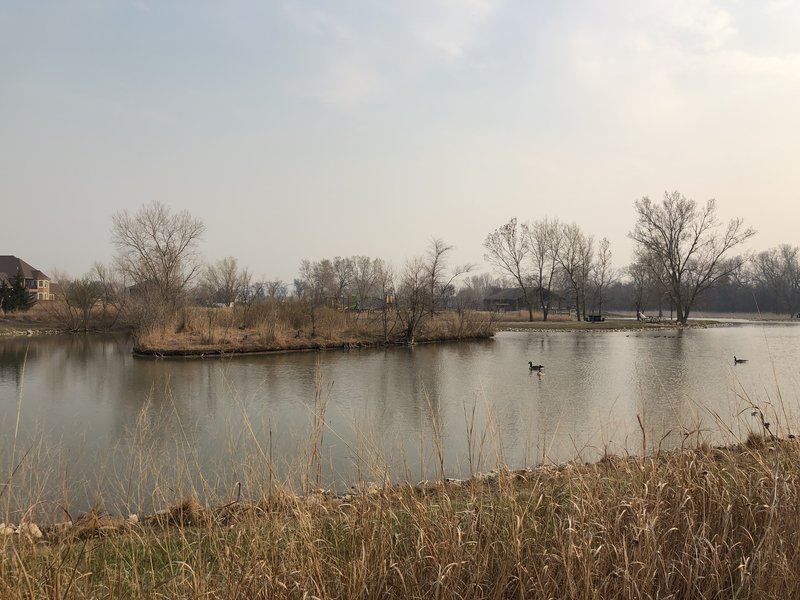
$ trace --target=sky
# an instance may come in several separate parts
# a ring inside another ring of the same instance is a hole
[[[302,260],[351,255],[382,257],[396,266],[423,252],[433,236],[455,246],[452,263],[472,262],[485,271],[483,243],[487,234],[513,217],[523,221],[552,217],[577,224],[597,239],[608,237],[617,268],[630,262],[635,199],[675,190],[700,202],[716,197],[721,219],[740,217],[759,232],[748,248],[757,252],[781,243],[800,244],[800,2],[781,0],[405,0],[339,1],[0,0],[0,254],[15,254],[36,267],[78,276],[115,253],[110,238],[111,215],[155,201],[202,218],[207,229],[199,249],[209,262],[232,255],[257,278],[293,280]]]

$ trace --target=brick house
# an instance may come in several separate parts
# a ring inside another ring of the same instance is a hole
[[[35,268],[16,256],[10,255],[0,255],[0,280],[5,280],[11,285],[19,272],[23,278],[25,287],[37,301],[42,301],[53,300],[55,297],[51,290],[50,279],[47,275]]]

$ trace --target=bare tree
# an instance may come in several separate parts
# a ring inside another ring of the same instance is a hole
[[[425,256],[408,260],[401,274],[397,292],[397,314],[403,323],[406,341],[413,344],[416,334],[424,320],[432,316],[443,305],[443,300],[454,292],[454,283],[458,277],[470,271],[474,266],[469,264],[455,267],[451,270],[447,271],[447,254],[454,248],[444,243],[441,239],[434,238],[430,243]]]
[[[552,291],[557,279],[559,265],[558,260],[563,238],[563,230],[558,220],[542,219],[544,220],[535,221],[525,228],[533,266],[533,281],[538,299],[538,304],[543,314],[543,320],[547,321],[553,296]]]
[[[483,273],[471,276],[465,279],[463,285],[456,294],[456,299],[459,309],[466,308],[475,310],[479,310],[483,308],[483,300],[490,294],[499,291],[508,286],[508,282],[504,281],[502,277],[496,277],[489,273]]]
[[[332,263],[335,285],[335,290],[334,292],[337,305],[341,308],[347,306],[347,292],[352,283],[354,266],[351,258],[338,256],[333,259]]]
[[[367,303],[368,299],[374,296],[378,293],[376,289],[382,261],[379,259],[372,259],[367,256],[356,256],[351,259],[353,264],[352,279],[352,289],[358,307],[363,308]]]
[[[95,262],[89,275],[102,286],[103,293],[100,302],[102,311],[100,319],[106,328],[110,328],[114,326],[119,318],[125,314],[129,297],[125,279],[102,262]]]
[[[202,283],[207,289],[213,302],[229,305],[245,297],[250,286],[251,275],[245,268],[239,268],[238,261],[233,257],[229,256],[207,266],[202,274]]]
[[[313,262],[308,260],[303,260],[300,269],[300,278],[302,281],[303,295],[316,306],[321,306],[330,305],[336,302],[338,287],[337,276],[332,262],[328,259],[321,259],[323,260]]]
[[[616,272],[612,264],[612,254],[610,248],[610,243],[607,238],[603,238],[599,244],[596,257],[592,264],[591,279],[593,298],[593,310],[597,310],[598,314],[602,313],[603,304],[607,288],[616,280]]]
[[[426,315],[430,315],[428,298],[429,294],[427,266],[421,257],[417,257],[407,260],[400,275],[400,280],[396,292],[396,308],[397,314],[403,326],[405,340],[412,345],[419,327]]]
[[[73,280],[66,271],[59,268],[54,268],[48,271],[50,275],[50,283],[56,283],[60,284]]]
[[[630,280],[633,297],[633,303],[638,317],[639,315],[644,313],[651,295],[652,289],[651,270],[644,260],[637,259],[627,267],[627,274]]]
[[[382,300],[381,307],[381,321],[384,343],[388,343],[389,339],[395,328],[397,320],[396,305],[396,294],[394,280],[395,276],[393,267],[382,260],[376,258],[373,262],[373,267],[375,279],[375,287]]]
[[[521,289],[524,303],[528,307],[529,321],[533,321],[533,312],[529,292],[531,278],[526,270],[528,261],[532,254],[530,237],[526,228],[519,225],[516,218],[512,218],[509,222],[487,235],[483,245],[486,250],[485,259],[502,273],[509,275]]]
[[[448,272],[447,267],[447,255],[455,248],[451,245],[447,245],[441,238],[433,238],[429,244],[424,261],[427,281],[427,295],[428,308],[431,315],[438,309],[443,307],[444,300],[454,295],[454,289],[453,282],[460,276],[469,272],[475,267],[471,263],[454,267],[452,271]]]
[[[116,262],[120,270],[143,291],[153,292],[153,300],[160,300],[173,309],[177,307],[183,292],[201,267],[197,246],[205,228],[201,220],[184,211],[172,213],[169,208],[158,202],[140,207],[138,212],[132,215],[125,211],[112,215],[112,241],[117,250]]]
[[[87,276],[72,280],[65,279],[63,275],[59,283],[62,289],[62,294],[57,302],[48,303],[47,308],[60,323],[64,327],[72,331],[89,331],[92,326],[92,319],[95,307],[100,303],[103,295],[102,283]]]
[[[742,219],[732,219],[724,229],[716,214],[716,202],[712,198],[701,208],[678,192],[665,192],[663,203],[654,203],[647,196],[635,202],[637,220],[635,228],[629,235],[644,253],[653,259],[651,271],[668,292],[671,300],[676,308],[678,321],[685,325],[698,296],[741,268],[746,258],[739,256],[729,257],[731,250],[755,234],[755,229],[744,227]]]
[[[337,276],[332,262],[328,259],[324,259],[317,262],[303,260],[300,269],[300,278],[294,280],[295,294],[299,299],[304,310],[311,323],[312,329],[311,336],[316,336],[318,311],[319,307],[335,305],[338,292]]]
[[[593,238],[585,234],[577,224],[574,223],[562,226],[562,238],[563,242],[558,257],[558,261],[566,282],[574,296],[577,320],[586,319],[586,293],[592,260]]]
[[[753,282],[756,286],[762,289],[774,312],[781,312],[791,315],[797,314],[800,309],[800,247],[783,244],[777,247],[761,252],[754,257],[750,271]],[[760,304],[764,302],[763,298]]]
[[[287,285],[281,280],[272,280],[263,282],[264,289],[266,297],[274,299],[281,299],[287,297]]]

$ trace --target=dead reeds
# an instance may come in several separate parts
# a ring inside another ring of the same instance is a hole
[[[730,598],[797,597],[798,587],[800,512],[800,449],[794,441],[775,441],[757,449],[749,446],[668,452],[651,457],[612,458],[593,465],[570,465],[513,472],[503,471],[458,482],[443,481],[422,488],[404,484],[386,488],[367,488],[342,497],[318,492],[298,496],[283,490],[255,502],[233,501],[216,510],[187,500],[139,522],[112,522],[96,512],[75,521],[74,533],[45,531],[44,542],[4,535],[1,563],[2,597],[87,597],[118,594],[130,598],[165,597],[268,598],[448,598],[528,597],[589,598]]]
[[[138,329],[135,338],[135,352],[164,355],[185,354],[241,353],[278,350],[362,347],[401,343],[406,342],[403,329],[393,316],[387,327],[386,315],[381,311],[347,311],[315,306],[313,317],[297,302],[286,301],[228,308],[184,308],[177,315],[154,326]],[[414,342],[422,342],[488,338],[494,334],[494,314],[474,311],[450,311],[436,314],[422,323],[414,338]]]

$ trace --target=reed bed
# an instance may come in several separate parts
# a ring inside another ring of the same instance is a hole
[[[284,301],[229,308],[208,308],[192,307],[181,310],[176,316],[139,329],[135,334],[135,351],[142,353],[168,354],[222,352],[226,353],[361,346],[373,346],[403,343],[408,341],[400,320],[394,311],[346,311],[323,307],[305,308],[299,303]],[[492,337],[494,331],[494,316],[490,313],[475,311],[448,311],[437,313],[422,321],[414,336],[414,342],[441,341]]]
[[[161,597],[234,598],[792,598],[800,593],[800,448],[796,442],[752,435],[747,443],[723,448],[702,447],[644,457],[608,458],[591,465],[546,466],[522,471],[501,470],[462,481],[442,480],[425,484],[365,485],[339,497],[319,489],[301,495],[278,483],[253,500],[236,496],[216,506],[201,505],[191,497],[146,517],[115,518],[94,510],[59,526],[41,527],[41,537],[25,526],[0,538],[0,598],[148,598]]]

